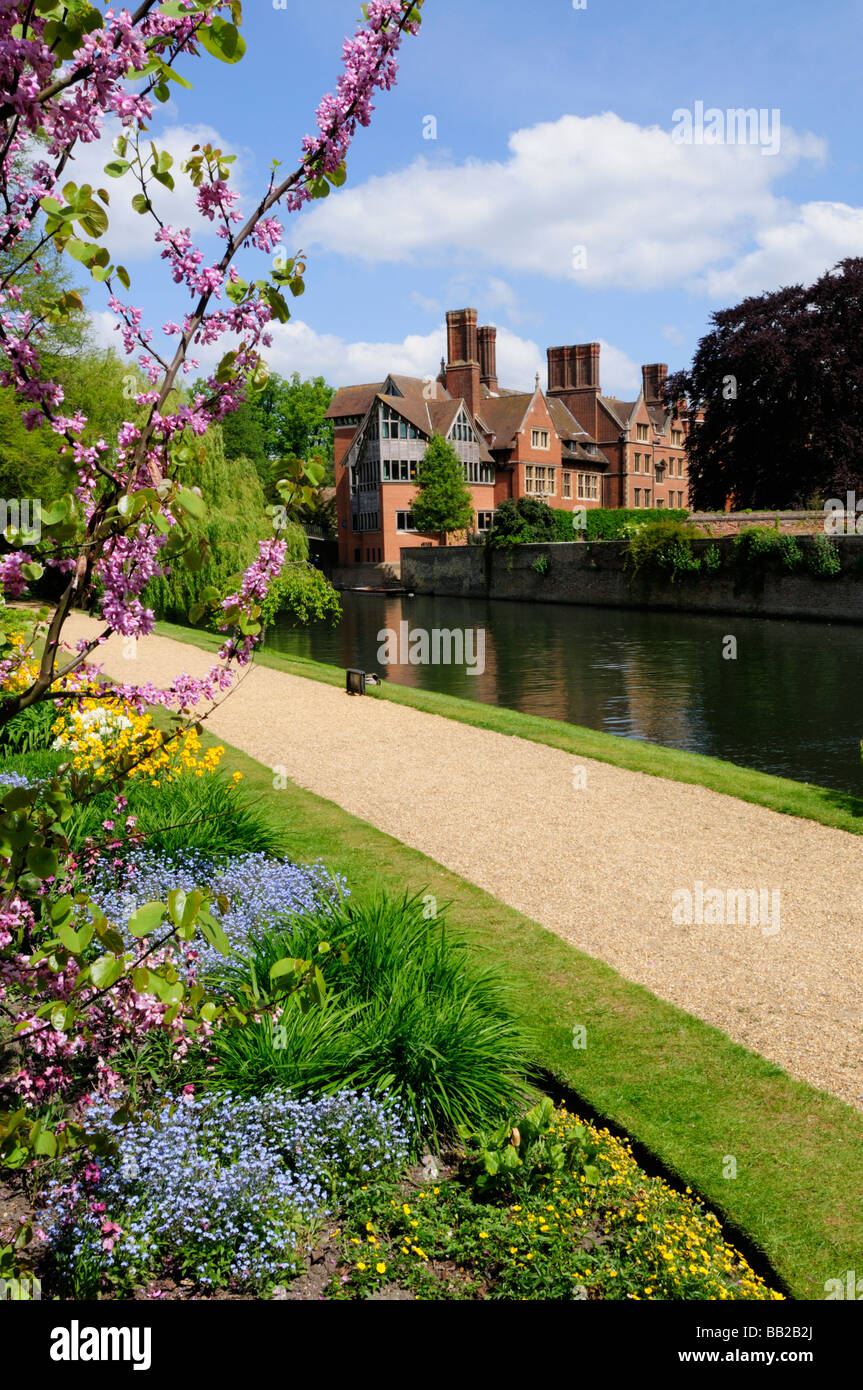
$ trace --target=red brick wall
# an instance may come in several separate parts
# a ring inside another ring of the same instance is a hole
[[[688,507],[689,490],[687,461],[684,448],[671,446],[670,429],[656,442],[653,424],[645,404],[641,402],[631,425],[629,443],[625,446],[626,474],[622,505],[635,507],[635,488],[641,489],[641,505],[644,506],[644,489],[650,489],[650,506],[655,507],[660,504],[667,508],[675,508],[679,505],[677,499],[679,493],[683,494],[682,507]],[[637,428],[639,424],[648,426],[648,438],[646,442],[637,440]],[[657,478],[657,465],[661,463],[665,464],[664,477],[660,483]],[[640,454],[640,472],[635,472],[635,453]],[[673,429],[681,429],[685,433],[684,427],[675,423]],[[682,477],[678,473],[678,463],[682,464]],[[649,464],[649,471],[645,474],[645,459]],[[674,464],[674,474],[670,474],[672,460]]]
[[[525,490],[525,464],[536,464],[554,468],[556,493],[551,500],[555,504],[560,499],[561,483],[560,473],[562,453],[561,443],[544,399],[541,395],[536,395],[521,430],[516,437],[513,459],[515,466],[512,478],[512,497],[516,499],[529,494]],[[549,447],[545,449],[532,446],[532,433],[534,429],[547,430],[549,435]]]

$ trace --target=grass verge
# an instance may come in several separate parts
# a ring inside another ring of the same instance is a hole
[[[863,833],[863,799],[844,792],[782,778],[703,755],[624,738],[554,720],[433,692],[389,684],[369,691],[370,698],[387,700],[471,725],[561,749],[579,758],[590,758],[643,774],[696,785],[780,812],[859,834]],[[265,650],[254,658],[258,664],[331,685],[344,687],[345,671],[315,662],[291,658]],[[156,633],[214,652],[221,643],[213,635],[166,623],[158,623]]]
[[[259,792],[292,857],[309,863],[321,857],[332,871],[346,875],[353,893],[424,891],[452,904],[448,917],[484,963],[498,965],[531,1032],[535,1062],[584,1101],[592,1114],[628,1135],[679,1183],[690,1186],[723,1218],[729,1238],[766,1258],[787,1292],[800,1299],[824,1299],[824,1282],[858,1266],[863,1238],[859,1194],[863,1187],[863,1116],[836,1099],[788,1076],[778,1067],[573,948],[537,924],[421,854],[321,798],[293,785],[274,793],[271,771],[228,745],[226,770],[243,772],[247,788]],[[573,1026],[587,1028],[587,1048],[573,1049]],[[725,1178],[730,1158],[735,1160],[737,1177]]]

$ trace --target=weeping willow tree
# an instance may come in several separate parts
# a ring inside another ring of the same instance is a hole
[[[224,595],[231,592],[243,571],[256,558],[259,541],[273,537],[273,519],[266,514],[267,503],[255,464],[243,457],[226,460],[220,428],[214,427],[203,440],[197,458],[183,467],[183,486],[200,488],[207,501],[207,517],[193,523],[194,533],[208,542],[208,560],[201,570],[194,572],[175,564],[168,578],[155,579],[147,588],[145,600],[158,617],[186,624],[189,612],[205,588],[212,587]],[[288,545],[288,564],[304,568],[308,553],[307,537],[301,527],[289,521],[286,531],[281,532]]]

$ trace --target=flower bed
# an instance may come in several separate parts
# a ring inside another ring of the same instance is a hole
[[[331,875],[321,863],[303,867],[285,859],[273,859],[261,853],[240,856],[223,865],[216,864],[204,853],[188,852],[174,856],[159,856],[142,847],[124,858],[124,870],[120,876],[110,862],[97,861],[89,878],[89,887],[103,911],[123,933],[128,931],[129,919],[137,909],[148,902],[165,898],[175,887],[207,889],[213,896],[213,914],[218,917],[232,947],[239,952],[248,947],[249,939],[255,928],[313,910],[348,893],[345,880]],[[185,964],[197,973],[217,965],[222,958],[208,943],[198,941],[185,952]]]
[[[776,1300],[782,1297],[757,1276],[743,1257],[724,1240],[718,1220],[687,1191],[679,1194],[661,1179],[648,1177],[634,1160],[628,1143],[583,1122],[562,1107],[555,1112],[550,1133],[557,1142],[582,1129],[596,1151],[589,1172],[577,1169],[562,1176],[540,1166],[506,1193],[483,1194],[459,1168],[435,1181],[369,1183],[351,1194],[338,1237],[342,1266],[330,1286],[334,1298],[366,1298],[382,1287],[395,1285],[422,1299]]]
[[[243,811],[233,784],[186,774],[166,787],[129,789],[137,805],[101,790],[86,820],[76,808],[64,881],[45,886],[45,907],[62,891],[71,907],[66,939],[103,921],[121,974],[104,989],[101,975],[81,990],[88,1026],[67,1032],[67,1003],[84,954],[31,957],[41,906],[21,903],[5,917],[0,992],[18,1014],[20,1061],[2,1081],[30,1123],[79,1124],[84,1147],[44,1146],[35,1258],[49,1290],[60,1297],[129,1296],[180,1279],[199,1298],[222,1290],[261,1297],[300,1281],[312,1246],[327,1241],[335,1267],[324,1297],[365,1298],[392,1286],[418,1299],[768,1299],[779,1298],[724,1239],[718,1221],[693,1198],[642,1172],[624,1143],[545,1103],[524,1114],[529,1085],[526,1041],[493,972],[477,972],[441,913],[428,921],[423,898],[355,897],[321,862],[307,867],[263,849],[232,853],[231,844],[267,843],[255,812],[234,839]],[[186,902],[205,896],[217,931],[186,931],[133,969],[136,953],[146,952],[164,916],[181,923]],[[44,753],[33,752],[0,777],[5,787],[46,789]],[[429,1154],[424,1167],[410,1167],[428,1147],[453,1151],[439,1174]],[[143,831],[153,800],[159,825],[180,823],[173,840],[159,829]],[[204,814],[212,803],[230,812],[231,830]],[[35,994],[48,1002],[40,1015],[26,1001]],[[312,988],[292,984],[295,965]],[[216,1002],[199,1012],[205,989]],[[153,969],[165,970],[153,993]]]
[[[87,1108],[87,1129],[100,1132],[116,1146],[111,1156],[85,1166],[79,1178],[55,1185],[38,1216],[62,1292],[85,1298],[106,1291],[119,1296],[167,1273],[210,1289],[223,1285],[264,1292],[299,1269],[298,1249],[352,1181],[368,1180],[372,1174],[397,1172],[407,1159],[410,1141],[395,1106],[369,1095],[345,1091],[316,1100],[299,1100],[287,1094],[271,1094],[264,1100],[243,1101],[231,1095],[198,1099],[187,1093],[174,1102],[170,1097],[132,1124],[115,1117],[115,1102],[98,1101]]]

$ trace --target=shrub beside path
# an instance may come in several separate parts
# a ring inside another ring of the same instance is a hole
[[[575,788],[572,754],[385,701],[352,698],[333,687],[260,666],[251,666],[238,688],[206,721],[211,732],[297,783],[432,858],[596,958],[808,1082],[863,1110],[863,897],[860,892],[861,839],[847,832],[785,815],[701,787],[662,779],[581,758],[587,786]],[[672,917],[673,893],[698,884],[706,889],[764,889],[780,893],[779,931],[766,935],[761,925],[676,925]],[[184,643],[155,635],[139,643],[133,679],[167,684],[180,669],[202,675],[213,656]],[[120,639],[112,637],[98,656],[107,674],[123,681],[131,677]],[[66,630],[70,639],[93,634],[96,624],[75,614]]]

